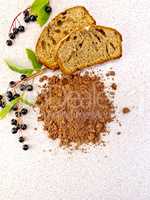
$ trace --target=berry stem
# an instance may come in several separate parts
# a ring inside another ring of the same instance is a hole
[[[18,13],[16,17],[14,19],[12,23],[10,28],[9,33],[11,32],[12,28],[16,28],[16,19],[20,25],[19,19],[18,21],[18,17],[26,10],[28,10],[32,7],[28,7],[28,8]],[[15,23],[15,24],[14,25],[14,23]]]
[[[11,30],[14,25],[14,23],[18,17],[23,13],[21,11],[14,19],[11,25],[9,32],[11,32]]]
[[[14,88],[18,87],[19,85],[25,82],[27,82],[37,77],[38,76],[42,75],[43,74],[44,74],[47,69],[45,66],[44,68],[30,76],[24,79],[17,82],[16,83],[13,87]]]

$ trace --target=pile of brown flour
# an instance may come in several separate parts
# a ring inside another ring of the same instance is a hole
[[[73,144],[76,146],[80,146],[82,144],[94,143],[95,144],[100,143],[102,138],[103,134],[107,132],[107,124],[114,120],[114,108],[113,103],[107,96],[105,92],[105,87],[103,82],[99,76],[86,74],[82,76],[78,74],[66,77],[59,77],[54,76],[47,79],[47,84],[43,88],[37,99],[36,105],[38,106],[40,114],[39,120],[43,121],[44,128],[47,132],[49,137],[54,140],[59,139],[61,145],[65,146],[69,146]]]

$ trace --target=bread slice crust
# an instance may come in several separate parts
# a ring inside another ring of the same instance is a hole
[[[84,68],[89,67],[93,65],[100,64],[107,62],[111,60],[117,59],[121,57],[122,57],[122,36],[116,29],[109,27],[101,26],[97,25],[93,25],[88,27],[87,27],[74,31],[67,36],[60,42],[58,47],[57,50],[57,62],[59,66],[59,67],[64,74],[71,74],[77,71],[78,70],[80,70]],[[79,65],[74,68],[65,66],[62,59],[60,55],[60,50],[66,42],[70,36],[78,31],[81,32],[85,30],[86,29],[87,31],[93,28],[101,30],[104,30],[102,29],[114,32],[119,39],[117,40],[119,40],[119,44],[118,45],[119,51],[118,55],[117,55],[112,58],[113,57],[108,57],[107,59],[103,58],[105,59],[97,59],[92,62],[93,63],[88,63]]]
[[[36,53],[40,63],[41,63],[45,66],[53,70],[58,69],[59,67],[57,63],[55,54],[57,47],[58,46],[60,41],[66,37],[66,35],[65,35],[61,37],[61,36],[57,34],[58,38],[58,41],[56,41],[56,47],[52,50],[54,50],[54,54],[52,62],[50,62],[50,58],[46,49],[48,47],[43,48],[44,45],[45,47],[48,42],[49,38],[46,38],[44,41],[43,37],[44,39],[48,33],[51,32],[53,33],[53,29],[57,29],[56,22],[58,22],[61,18],[62,20],[62,15],[69,12],[73,12],[77,9],[81,9],[82,13],[84,10],[84,12],[88,17],[87,21],[86,26],[88,25],[92,25],[96,24],[95,20],[94,19],[90,14],[89,12],[85,7],[81,6],[77,6],[70,8],[60,13],[52,19],[52,21],[45,27],[38,40],[36,46]],[[73,27],[74,30],[78,29],[80,27],[76,26],[78,27]],[[70,34],[71,31],[69,30],[65,32],[68,32],[67,35]],[[71,20],[71,15],[69,19],[68,17],[68,20]],[[45,44],[43,45],[43,40]],[[59,27],[60,29],[62,28],[60,27]],[[89,19],[89,24],[88,22]],[[51,34],[53,35],[55,34]]]

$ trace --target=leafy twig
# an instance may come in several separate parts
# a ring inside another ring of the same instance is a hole
[[[32,74],[34,70],[31,68],[22,67],[17,65],[13,63],[7,59],[5,59],[5,62],[7,65],[11,70],[21,74],[31,75]]]
[[[26,78],[15,83],[13,87],[11,88],[16,88],[17,87],[21,84],[25,82],[29,81],[35,78],[40,75],[44,74],[47,69],[46,67],[44,68],[43,68],[37,72]]]

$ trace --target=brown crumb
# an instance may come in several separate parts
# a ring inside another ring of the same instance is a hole
[[[83,144],[87,144],[91,143],[96,144],[100,143],[104,134],[108,131],[107,128],[107,124],[113,121],[115,113],[114,105],[112,99],[111,102],[106,94],[104,83],[99,76],[93,75],[91,76],[87,74],[86,75],[74,74],[75,75],[58,77],[54,76],[47,79],[47,86],[43,88],[37,99],[36,105],[39,107],[40,114],[39,119],[43,121],[44,127],[48,134],[49,138],[54,140],[59,139],[60,143],[60,146],[68,147],[73,146],[78,147]]]
[[[113,90],[117,90],[117,86],[116,83],[113,83],[111,86],[111,87]]]
[[[37,131],[37,128],[34,128],[35,131]]]
[[[106,76],[115,76],[115,71],[110,71],[106,73]]]
[[[45,75],[43,76],[39,79],[39,82],[42,82],[48,79],[48,76]]]
[[[130,112],[130,109],[128,107],[124,107],[122,110],[123,114],[126,114]]]

